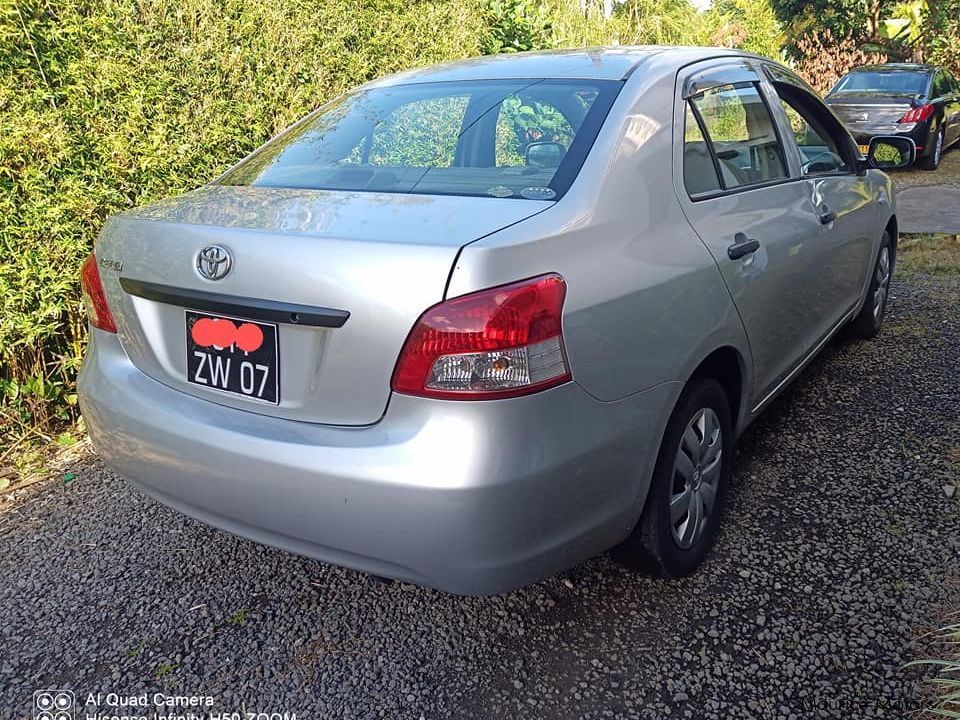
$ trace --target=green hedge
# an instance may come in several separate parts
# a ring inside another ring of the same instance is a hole
[[[398,0],[95,0],[90,2],[6,0],[0,8],[0,413],[0,435],[17,420],[27,425],[75,415],[74,378],[82,356],[85,328],[78,287],[78,268],[108,213],[201,185],[309,110],[347,88],[384,73],[478,53],[484,32],[481,3],[448,0],[413,2]]]

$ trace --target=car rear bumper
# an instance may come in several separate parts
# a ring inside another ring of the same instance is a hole
[[[454,402],[395,396],[380,422],[363,428],[317,425],[240,411],[186,395],[144,375],[129,361],[115,336],[94,329],[79,383],[81,408],[94,445],[107,464],[161,502],[209,524],[247,538],[335,564],[465,594],[491,594],[519,587],[591,556],[624,539],[638,517],[665,422],[681,384],[668,383],[616,403],[600,403],[574,383],[524,398],[482,402]]]

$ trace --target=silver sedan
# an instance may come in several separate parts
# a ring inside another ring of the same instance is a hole
[[[328,562],[460,593],[487,594],[516,588],[611,548],[630,566],[662,577],[690,574],[706,555],[717,530],[737,436],[841,327],[868,338],[880,331],[897,250],[897,222],[891,181],[877,168],[907,165],[915,152],[908,138],[874,138],[867,158],[812,90],[787,69],[764,58],[718,49],[616,48],[494,57],[435,66],[374,81],[318,109],[209,184],[193,192],[111,217],[81,273],[92,337],[79,383],[81,405],[92,439],[105,462],[157,500],[226,531]]]

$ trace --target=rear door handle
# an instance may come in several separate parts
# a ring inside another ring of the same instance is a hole
[[[743,232],[737,232],[734,237],[735,243],[731,245],[727,248],[728,257],[732,260],[737,260],[751,253],[756,252],[760,246],[759,240],[748,238]]]
[[[826,225],[836,220],[836,214],[835,212],[824,209],[825,211],[819,215],[819,219],[821,224]]]

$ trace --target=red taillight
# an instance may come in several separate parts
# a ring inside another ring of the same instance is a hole
[[[900,123],[914,123],[921,122],[928,119],[934,114],[935,106],[931,104],[927,104],[910,110],[897,122]]]
[[[99,329],[113,333],[118,332],[112,315],[109,309],[103,289],[95,256],[92,252],[83,264],[81,272],[81,286],[83,299],[85,304],[90,324]]]
[[[551,274],[458,297],[433,306],[421,316],[408,337],[399,357],[392,379],[392,387],[395,392],[427,397],[454,399],[494,399],[528,394],[564,383],[571,378],[563,346],[561,321],[566,285],[559,275]]]

